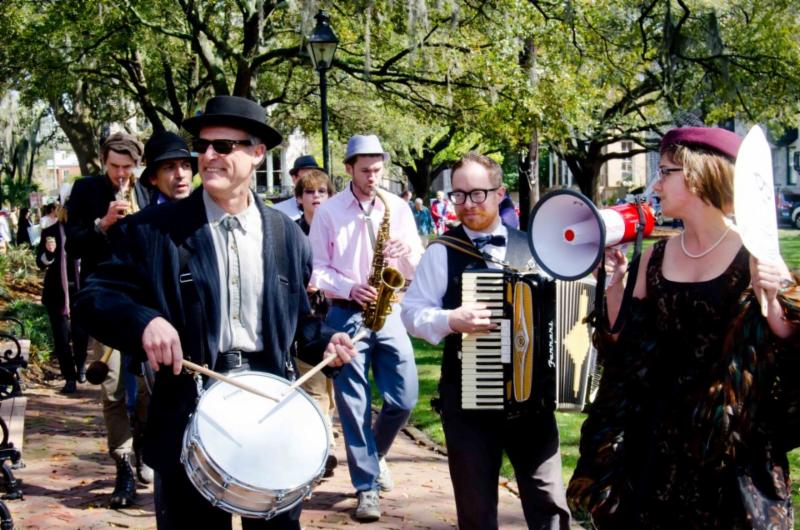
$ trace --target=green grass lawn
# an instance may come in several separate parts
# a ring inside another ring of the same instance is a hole
[[[420,340],[413,340],[420,382],[420,397],[411,417],[411,423],[422,430],[432,439],[438,443],[444,445],[444,439],[439,417],[430,407],[430,399],[435,395],[440,372],[441,358],[441,347],[432,345]],[[557,419],[560,431],[565,484],[571,476],[577,461],[580,430],[584,415],[580,413],[557,413]],[[780,230],[780,242],[782,254],[790,269],[800,269],[800,230]],[[792,491],[796,513],[800,513],[800,449],[796,449],[789,454],[790,465],[794,474]],[[506,460],[502,471],[503,475],[509,477],[514,476],[510,465]],[[795,527],[800,530],[800,519]]]

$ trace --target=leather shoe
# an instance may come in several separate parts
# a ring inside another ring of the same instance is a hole
[[[326,460],[323,478],[328,478],[334,476],[334,470],[338,465],[338,461],[337,457],[333,454],[329,454]]]
[[[76,381],[72,380],[68,380],[62,388],[61,387],[60,393],[63,394],[72,394],[76,392],[77,390],[77,386]]]

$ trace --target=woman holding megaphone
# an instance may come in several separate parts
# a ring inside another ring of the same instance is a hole
[[[658,181],[654,184],[665,215],[684,220],[682,234],[656,243],[642,254],[631,301],[622,305],[627,261],[615,247],[606,250],[605,271],[608,278],[606,331],[620,317],[625,321],[619,334],[598,330],[596,341],[604,372],[601,386],[582,429],[581,455],[567,492],[574,513],[590,518],[597,528],[768,528],[791,529],[793,517],[787,451],[800,444],[800,387],[797,348],[799,340],[797,303],[791,304],[793,284],[785,263],[765,263],[750,256],[729,217],[732,211],[734,165],[741,141],[735,133],[717,128],[693,127],[670,130],[662,139]],[[765,299],[766,316],[762,316],[759,296]]]

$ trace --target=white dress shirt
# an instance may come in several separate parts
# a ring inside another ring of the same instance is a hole
[[[301,217],[302,213],[299,207],[298,202],[294,196],[275,204],[273,204],[272,207],[288,216],[291,220],[295,221]]]
[[[423,255],[417,268],[415,278],[401,302],[401,318],[409,334],[436,345],[445,337],[454,332],[450,327],[448,321],[451,310],[442,309],[442,301],[448,285],[449,275],[447,264],[447,247],[442,244],[431,243]],[[498,222],[496,227],[491,232],[476,232],[464,226],[465,231],[471,240],[481,236],[501,235],[507,239],[508,231],[504,224]],[[483,250],[495,259],[504,260],[507,246],[486,245]],[[500,265],[487,261],[488,268],[499,269]]]
[[[220,317],[219,351],[241,350],[247,352],[261,351],[263,347],[262,332],[262,315],[264,282],[263,271],[263,232],[261,215],[255,202],[258,198],[252,194],[249,206],[242,212],[234,216],[239,222],[239,226],[231,231],[228,239],[225,228],[220,225],[222,219],[229,215],[212,200],[204,189],[203,199],[216,255],[219,273],[221,319]],[[229,264],[229,252],[234,252],[234,248],[238,249],[239,259],[237,264],[233,254]]]

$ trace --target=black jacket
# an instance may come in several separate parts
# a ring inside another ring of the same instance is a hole
[[[56,223],[42,231],[36,254],[36,263],[41,270],[46,270],[43,284],[42,297],[42,304],[50,310],[63,310],[65,302],[61,274],[61,255],[64,250],[60,230],[60,223]],[[67,254],[67,271],[70,300],[75,296],[75,275],[77,268],[77,261]],[[51,253],[46,251],[45,244],[48,237],[54,237],[56,244],[56,250]],[[50,262],[46,264],[45,259]]]
[[[115,246],[113,258],[99,265],[77,297],[74,306],[74,315],[90,334],[101,342],[145,360],[141,342],[144,329],[153,318],[161,316],[170,321],[180,334],[184,355],[194,361],[214,366],[218,352],[220,320],[219,278],[215,253],[202,198],[202,189],[198,189],[187,199],[146,209],[128,218],[120,227],[120,244]],[[290,219],[256,201],[262,216],[264,271],[264,290],[262,318],[262,333],[266,371],[284,377],[288,375],[290,345],[297,340],[299,356],[311,364],[320,361],[326,345],[334,332],[311,315],[306,288],[312,269],[310,245],[300,230]],[[158,371],[150,408],[144,458],[154,469],[166,471],[171,466],[177,466],[183,431],[195,406],[196,390],[190,375],[172,376],[170,370],[163,369]],[[188,283],[193,283],[201,304],[196,319],[184,296]],[[203,321],[201,344],[197,345],[197,320]],[[281,227],[283,233],[275,233],[275,226]],[[199,349],[207,354],[201,360]]]
[[[95,176],[85,177],[75,181],[67,206],[68,210],[67,235],[67,252],[76,259],[81,259],[81,280],[85,278],[94,271],[99,263],[110,258],[111,254],[111,246],[107,236],[96,231],[94,223],[96,219],[104,217],[107,212],[109,204],[115,200],[116,192],[110,179],[106,174]],[[149,204],[149,199],[137,183],[135,190],[136,200],[139,205]]]

